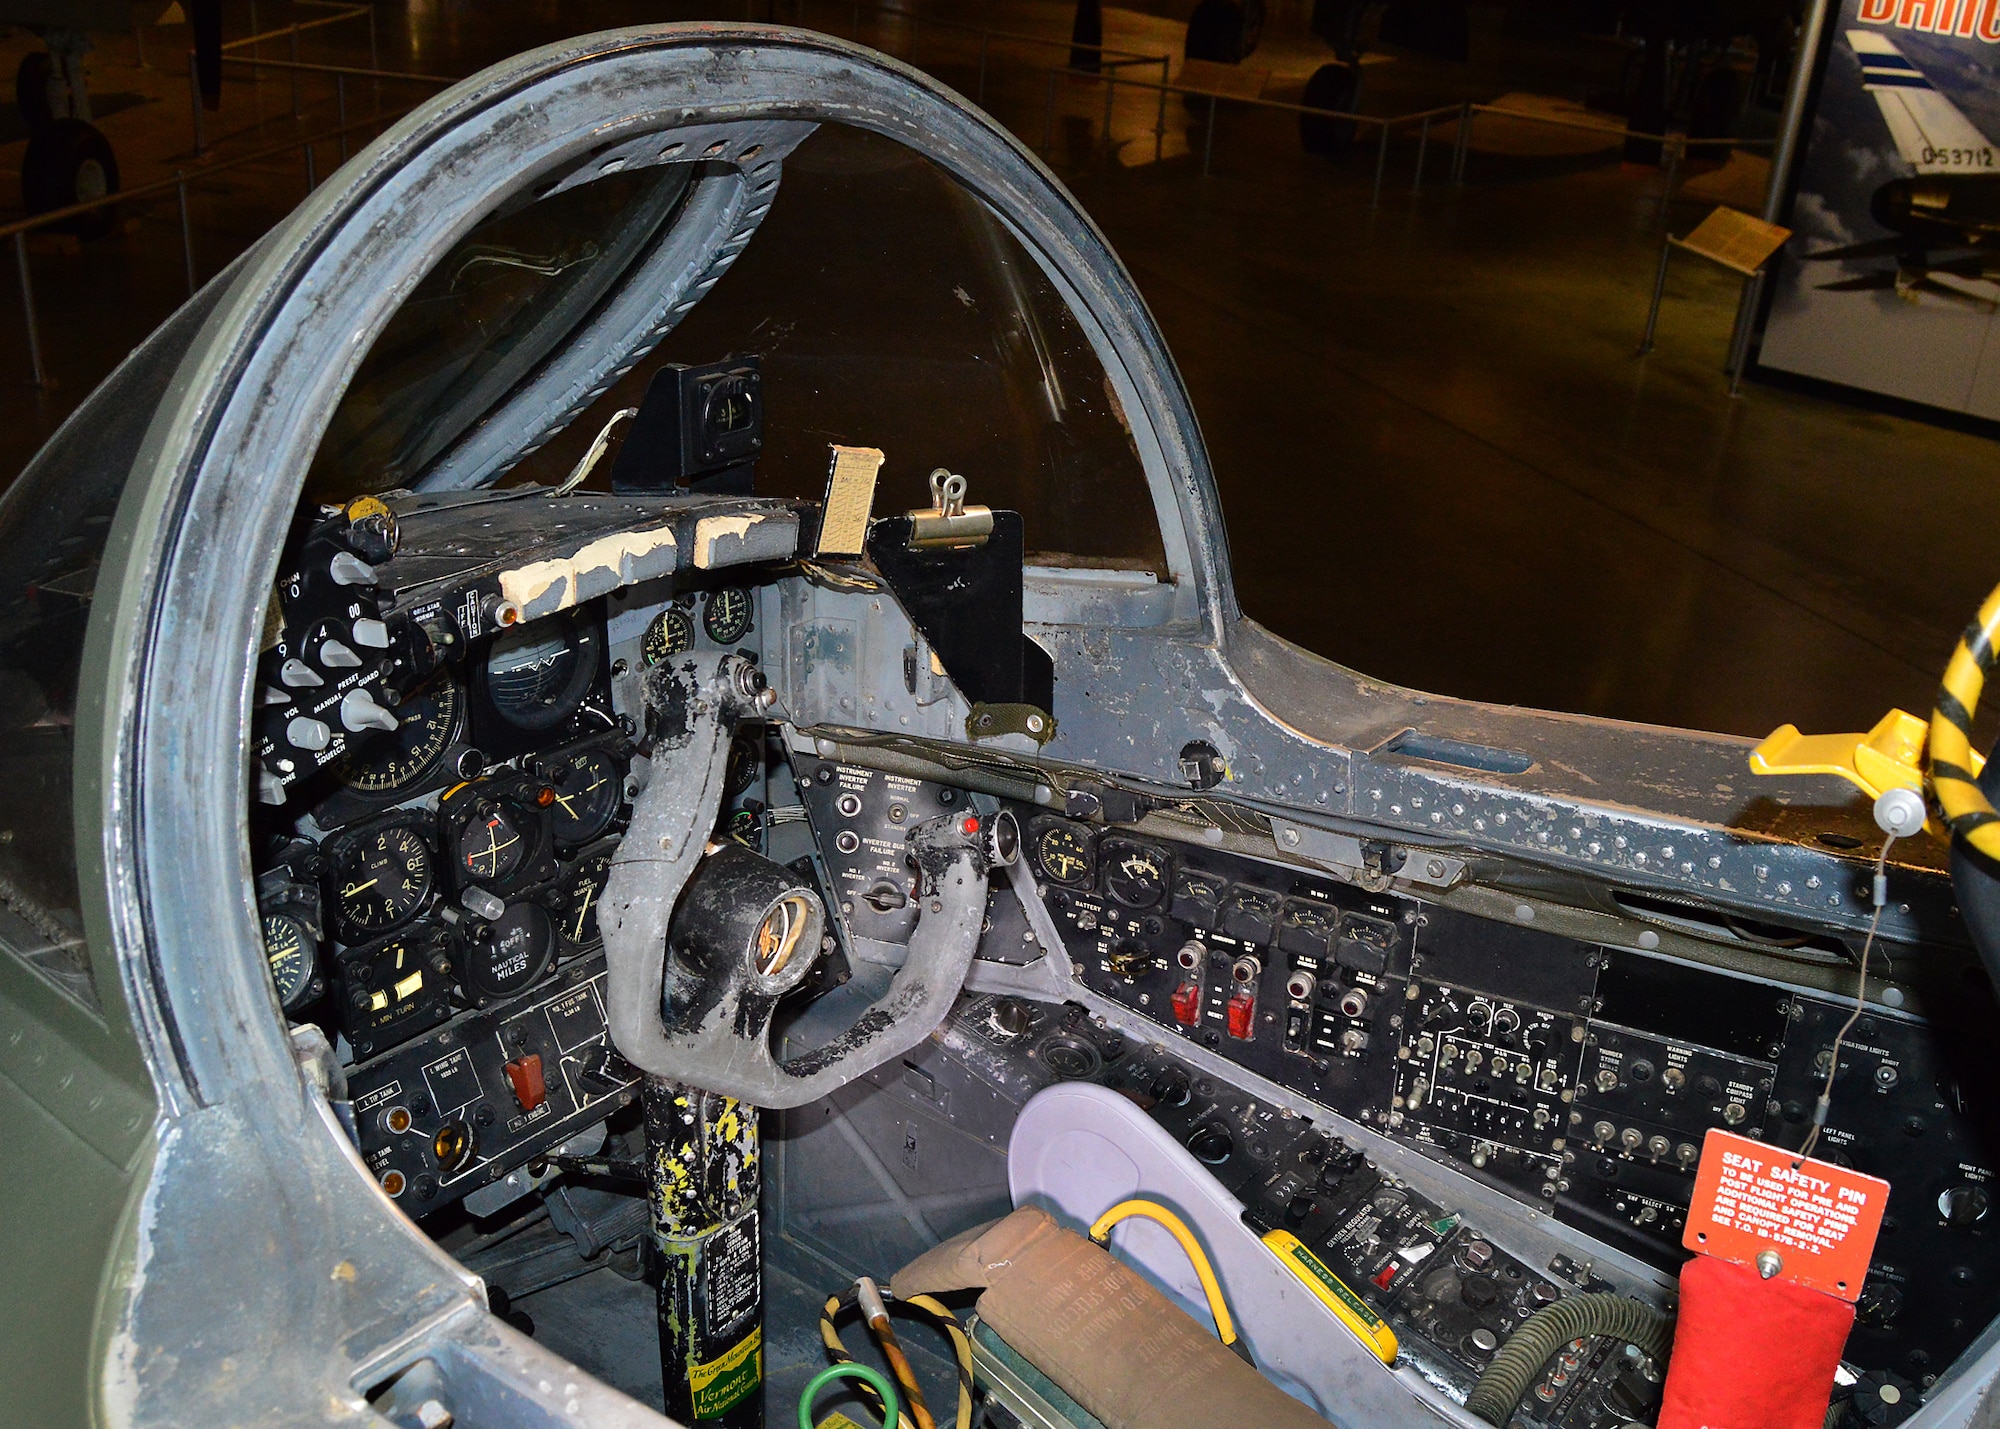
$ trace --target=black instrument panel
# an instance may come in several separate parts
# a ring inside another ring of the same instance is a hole
[[[1796,1147],[1829,1064],[1832,1037],[1854,1004],[1633,950],[1599,946],[1200,847],[1100,830],[1021,806],[1025,847],[1045,904],[1085,984],[1168,1030],[1494,1186],[1664,1270],[1674,1270],[1701,1141],[1709,1126]],[[1924,1384],[1958,1355],[2000,1308],[2000,1259],[1992,1235],[1991,1184],[2000,1138],[1950,1071],[1954,1060],[1929,1022],[1871,1007],[1842,1047],[1821,1155],[1889,1179],[1893,1194],[1847,1358]]]
[[[287,1015],[318,1022],[351,1054],[350,1088],[372,1108],[385,1087],[437,1082],[439,1059],[456,1055],[483,1090],[472,1110],[411,1092],[389,1104],[394,1124],[360,1116],[361,1148],[387,1189],[422,1214],[475,1190],[629,1100],[632,1077],[604,1043],[598,903],[629,808],[628,770],[635,748],[612,710],[603,612],[592,604],[475,641],[394,706],[399,727],[357,742],[315,789],[312,817],[273,830],[258,890],[273,978]],[[511,1054],[496,1060],[477,1050],[489,1029],[503,1029]],[[532,1020],[564,988],[577,989],[546,1028]],[[588,1070],[573,1065],[585,1043],[600,1049]]]

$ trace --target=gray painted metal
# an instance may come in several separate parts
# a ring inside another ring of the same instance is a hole
[[[133,471],[96,589],[77,719],[77,825],[94,957],[129,1015],[161,1108],[151,1181],[130,1225],[125,1273],[110,1286],[101,1395],[108,1423],[367,1422],[364,1390],[428,1360],[471,1422],[661,1424],[486,1315],[476,1283],[417,1233],[365,1174],[323,1094],[298,1069],[263,967],[243,823],[252,663],[268,588],[306,469],[336,403],[373,338],[434,262],[492,208],[571,177],[613,147],[706,125],[851,123],[911,144],[981,197],[1050,276],[1105,364],[1152,486],[1171,578],[1162,584],[1035,571],[1032,634],[1055,655],[1060,691],[1093,690],[1092,700],[1059,699],[1060,733],[1045,758],[1171,791],[1182,742],[1206,737],[1225,753],[1233,776],[1218,794],[1342,835],[1386,835],[1663,889],[1850,933],[1863,917],[1852,889],[1867,848],[1846,859],[1804,843],[1817,830],[1868,830],[1826,781],[1747,781],[1741,741],[1474,706],[1382,687],[1282,645],[1238,616],[1219,505],[1189,403],[1137,291],[1078,206],[1017,142],[926,77],[832,39],[762,26],[653,27],[571,40],[497,66],[421,106],[351,161],[133,360],[175,370],[137,453],[96,453]],[[783,690],[794,719],[895,736],[901,712],[938,720],[955,695],[867,710],[884,662],[806,636]],[[631,350],[557,367],[452,460],[451,481],[485,479],[632,356]],[[1961,942],[1936,866],[1898,863],[1890,936]],[[1495,774],[1395,752],[1406,730],[1528,755],[1524,773]],[[1915,1424],[1962,1422],[2000,1364],[1993,1344]],[[814,591],[764,626],[820,629],[878,612],[838,613]],[[750,213],[722,204],[707,216],[726,237],[687,289],[705,284]],[[59,440],[72,440],[118,400],[117,378]],[[618,320],[634,345],[652,331],[636,307]],[[960,734],[925,724],[918,732],[945,745]],[[984,880],[954,873],[967,900]],[[966,780],[1003,783],[991,764]]]

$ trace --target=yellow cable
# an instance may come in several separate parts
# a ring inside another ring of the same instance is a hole
[[[932,1296],[919,1295],[888,1302],[892,1312],[898,1305],[913,1308],[934,1319],[951,1340],[959,1374],[959,1399],[955,1429],[971,1429],[975,1408],[973,1395],[975,1371],[971,1342],[951,1310]],[[834,1362],[853,1362],[834,1324],[835,1317],[854,1304],[851,1290],[845,1303],[841,1295],[830,1296],[823,1309],[820,1324],[821,1340]],[[864,1381],[855,1385],[857,1392],[881,1413],[880,1397]]]
[[[1224,1345],[1234,1346],[1237,1340],[1236,1330],[1211,1265],[1201,1246],[1184,1222],[1171,1211],[1152,1201],[1134,1198],[1118,1203],[1104,1213],[1090,1229],[1090,1239],[1101,1246],[1106,1245],[1111,1229],[1124,1220],[1135,1216],[1153,1220],[1172,1233],[1188,1256],[1197,1274],[1213,1316],[1218,1337]]]
[[[1989,668],[2000,661],[1994,642],[2000,638],[2000,586],[1986,597],[1973,623],[1961,638],[1945,671],[1931,720],[1928,749],[1932,785],[1949,828],[1982,854],[2000,861],[2000,815],[1976,783],[1975,762],[1969,739],[1971,725]]]

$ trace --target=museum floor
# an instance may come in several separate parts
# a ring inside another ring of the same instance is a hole
[[[1789,719],[1810,730],[1866,727],[1890,704],[1925,710],[1956,633],[1995,578],[2000,485],[1991,439],[1752,382],[1733,400],[1721,367],[1734,307],[1734,280],[1686,261],[1673,270],[1656,352],[1634,356],[1659,249],[1661,171],[1621,164],[1615,144],[1553,142],[1505,119],[1474,128],[1464,186],[1448,183],[1449,126],[1433,130],[1423,188],[1413,193],[1414,142],[1394,146],[1380,207],[1371,209],[1373,145],[1338,161],[1304,155],[1288,113],[1222,112],[1209,177],[1201,176],[1202,113],[1173,101],[1156,163],[1152,92],[1120,91],[1105,145],[1101,88],[1063,81],[1051,123],[1047,68],[1061,52],[994,44],[986,77],[987,105],[1049,160],[1122,253],[1166,333],[1197,406],[1223,491],[1242,602],[1250,615],[1309,648],[1394,682],[1477,698],[1758,735]],[[17,290],[0,284],[0,470],[11,474],[120,353],[185,294],[177,211],[171,190],[100,239],[39,235],[28,244],[50,390],[30,386]],[[379,5],[381,65],[450,76],[563,33],[723,10],[614,3]],[[1501,35],[1497,13],[1478,12],[1474,63],[1460,67],[1404,56],[1370,67],[1363,108],[1380,114],[1511,93],[1576,101],[1620,62],[1604,44],[1554,47]],[[140,69],[131,36],[103,36],[91,63],[103,127],[120,149],[127,187],[191,166],[181,30],[160,30]],[[296,152],[194,183],[189,207],[200,273],[209,275],[304,192]],[[976,34],[810,0],[806,22],[891,48],[968,92],[978,85]],[[308,95],[306,118],[293,120],[287,82],[232,72],[225,110],[207,121],[219,153],[240,154],[333,124],[330,95]],[[1763,165],[1744,155],[1683,185],[1666,214],[1678,233],[1722,199],[1755,208]],[[1281,10],[1259,55],[1266,97],[1290,98],[1325,50]],[[1012,33],[1066,37],[1069,9],[1047,0],[925,7]],[[1132,10],[1110,10],[1106,41],[1148,54],[1178,53],[1180,25]],[[316,41],[315,55],[367,60],[359,32]],[[0,168],[18,170],[24,134],[9,108]],[[247,7],[232,3],[229,33],[249,32]],[[0,48],[7,67],[28,44],[22,36]]]

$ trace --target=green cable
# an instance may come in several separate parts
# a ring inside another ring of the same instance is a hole
[[[871,1367],[855,1363],[838,1363],[823,1369],[810,1380],[801,1394],[798,1410],[798,1429],[815,1429],[812,1417],[812,1403],[818,1392],[835,1379],[850,1378],[864,1380],[880,1395],[885,1411],[884,1429],[897,1429],[899,1414],[898,1401],[895,1389],[887,1377]]]

